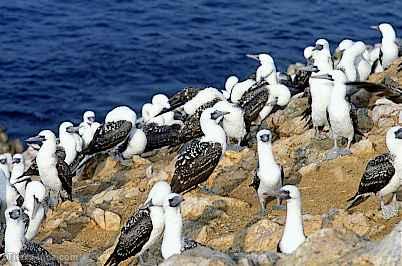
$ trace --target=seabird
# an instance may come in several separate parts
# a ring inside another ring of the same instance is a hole
[[[356,118],[356,115],[352,113],[353,109],[350,104],[346,99],[347,88],[345,84],[347,80],[345,73],[340,70],[335,70],[328,74],[311,76],[315,79],[321,79],[333,81],[333,86],[329,104],[327,108],[327,117],[331,129],[331,133],[334,141],[334,145],[330,152],[326,155],[328,159],[333,159],[343,155],[351,154],[350,147],[354,136],[355,126],[357,123],[352,120],[352,116]],[[338,148],[337,141],[338,137],[344,137],[348,140],[346,149]]]
[[[319,134],[328,123],[326,115],[326,110],[328,106],[330,99],[332,87],[332,83],[330,81],[321,79],[314,79],[313,76],[318,75],[322,75],[330,73],[333,69],[333,64],[330,53],[329,49],[329,45],[327,41],[323,39],[319,39],[316,43],[313,54],[314,66],[317,68],[310,67],[305,69],[313,72],[309,80],[311,99],[311,117],[314,129],[315,129],[315,136],[319,138]],[[318,72],[315,71],[318,69]]]
[[[143,206],[138,209],[133,216],[130,217],[125,225],[121,230],[121,233],[117,244],[113,252],[104,265],[116,265],[132,256],[139,257],[157,241],[159,240],[163,232],[165,224],[164,221],[164,215],[163,204],[165,199],[171,191],[169,184],[163,181],[160,181],[154,185],[149,193],[148,197]]]
[[[211,87],[209,87],[202,90],[194,97],[189,101],[184,104],[183,107],[184,112],[189,115],[193,115],[197,110],[201,106],[218,98],[218,99],[223,100],[225,99],[223,95],[215,88]]]
[[[7,163],[7,158],[4,154],[0,154],[0,185],[1,183],[0,187],[0,228],[2,233],[6,223],[4,213],[7,207],[6,192],[7,188],[7,184],[9,181],[9,175],[10,177],[9,169]]]
[[[242,140],[243,140],[247,133],[244,120],[244,113],[242,109],[235,104],[225,101],[220,101],[214,105],[213,108],[220,111],[228,113],[223,117],[221,123],[223,128],[228,138],[233,138],[237,140],[237,147],[239,148]]]
[[[349,209],[356,206],[367,199],[371,195],[375,195],[379,197],[380,201],[380,205],[384,218],[388,219],[395,215],[396,209],[395,195],[401,184],[401,179],[400,172],[402,169],[402,127],[398,126],[388,129],[386,136],[386,144],[389,152],[380,155],[369,161],[363,174],[361,179],[357,193],[347,201],[349,202],[347,209]],[[394,194],[393,204],[385,205],[383,197],[391,193]]]
[[[76,133],[74,133],[73,124],[70,122],[62,122],[59,127],[59,145],[64,148],[65,154],[66,152],[66,157],[64,161],[69,165],[73,162],[77,155],[77,154],[81,152],[83,147],[83,142],[81,136]]]
[[[188,87],[187,87],[182,90],[178,92],[173,96],[169,98],[169,101],[170,109],[165,111],[170,111],[182,106],[189,101],[195,97],[199,92],[203,90],[202,88]]]
[[[226,99],[233,103],[238,103],[241,98],[245,92],[253,86],[256,82],[256,81],[250,78],[247,79],[239,83],[239,79],[235,76],[233,75],[228,77],[225,83],[225,91],[222,92],[224,93]]]
[[[286,185],[279,190],[279,198],[287,201],[287,213],[286,217],[285,226],[282,237],[277,247],[277,251],[282,253],[289,254],[293,253],[306,239],[304,232],[303,226],[303,222],[301,202],[301,196],[300,192],[296,186],[290,185]]]
[[[337,67],[343,56],[343,53],[348,49],[354,44],[354,41],[353,41],[349,39],[345,39],[340,42],[335,50],[333,57],[334,66]]]
[[[346,76],[348,81],[352,81],[365,80],[367,79],[371,71],[371,67],[370,63],[363,58],[363,54],[366,50],[366,47],[364,43],[360,41],[353,43],[353,45],[345,50],[342,55],[342,57],[336,68],[343,71]],[[359,68],[360,65],[360,70]]]
[[[77,129],[77,127],[69,128],[70,132],[74,132],[79,134],[81,137],[83,141],[84,148],[86,148],[92,140],[97,128],[101,126],[100,123],[96,122],[96,117],[94,112],[92,111],[85,111],[83,115],[83,120],[79,125]]]
[[[181,195],[174,193],[170,193],[164,202],[163,205],[165,213],[165,227],[161,249],[162,256],[165,260],[174,255],[181,254],[183,250],[182,228],[183,224],[181,212],[180,207],[181,202],[183,201],[183,197]]]
[[[396,38],[396,33],[394,29],[389,23],[383,23],[379,25],[370,27],[380,32],[382,36],[381,44],[378,55],[378,58],[376,62],[374,62],[373,67],[375,72],[381,72],[387,68],[392,62],[398,58],[399,48]]]
[[[272,134],[270,130],[263,129],[265,130],[260,130],[257,134],[257,143],[258,161],[257,166],[253,180],[252,184],[250,186],[254,187],[257,193],[261,209],[261,214],[266,214],[266,205],[268,197],[276,197],[277,195],[276,192],[282,187],[284,178],[284,174],[283,169],[275,160],[272,149]],[[280,205],[280,201],[278,197],[278,205]]]
[[[36,143],[40,145],[40,148],[37,155],[35,160],[37,164],[39,172],[39,175],[43,184],[49,189],[49,193],[52,192],[56,193],[57,197],[61,196],[62,200],[72,200],[72,179],[73,175],[70,168],[64,160],[60,160],[56,155],[56,136],[52,131],[48,130],[42,130],[37,136],[27,139],[26,142],[31,143]],[[68,195],[63,195],[63,191]]]
[[[218,124],[222,118],[227,113],[216,110],[213,108],[209,108],[202,112],[200,120],[201,128],[204,136],[199,139],[196,139],[186,144],[179,153],[176,160],[174,174],[171,182],[172,192],[176,193],[187,192],[195,188],[200,184],[207,180],[218,164],[226,149],[226,134],[222,127]]]
[[[165,110],[167,110],[171,108],[168,97],[166,95],[162,94],[157,94],[152,97],[152,101],[153,102],[144,104],[142,108],[142,116],[143,120],[145,123],[150,122],[150,120],[154,118],[160,114]]]
[[[155,123],[144,124],[142,131],[143,130],[146,137],[147,142],[146,143],[145,152],[151,151],[157,149],[159,149],[163,147],[167,147],[177,145],[181,128],[180,124],[174,124],[169,126],[167,125],[159,125]]]
[[[24,159],[22,154],[14,154],[12,163],[13,165],[10,179],[10,183],[15,186],[16,189],[20,195],[24,196],[25,194],[26,185],[28,181],[30,178],[30,176],[27,176],[24,182],[16,183],[18,179],[19,178],[24,175],[25,164]]]
[[[25,236],[25,231],[29,218],[20,207],[14,206],[7,209],[5,213],[7,224],[5,235],[5,254],[10,265],[13,266],[30,265],[47,266],[60,265],[58,261],[46,250],[39,245],[26,239]]]
[[[26,192],[24,196],[24,202],[22,208],[29,218],[29,224],[25,234],[26,239],[30,240],[34,238],[37,234],[41,225],[43,219],[44,219],[46,212],[45,213],[46,202],[45,202],[47,195],[45,186],[39,181],[29,181],[26,187]]]

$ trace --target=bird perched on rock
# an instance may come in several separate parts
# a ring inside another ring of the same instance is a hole
[[[118,242],[113,252],[104,265],[117,265],[121,262],[133,256],[142,258],[140,256],[157,241],[159,240],[163,232],[165,223],[163,205],[165,199],[171,191],[170,185],[162,180],[154,185],[149,193],[148,197],[143,206],[138,209],[133,216],[131,216],[121,230]]]
[[[397,43],[396,37],[396,33],[394,29],[391,24],[385,23],[381,23],[380,25],[370,27],[380,32],[382,36],[381,45],[379,48],[373,50],[372,53],[376,53],[376,60],[373,64],[373,72],[377,73],[385,70],[394,60],[398,58],[399,51],[399,47]]]
[[[200,184],[207,180],[219,162],[226,149],[226,136],[225,132],[219,123],[223,116],[227,114],[227,113],[216,110],[213,108],[209,108],[202,112],[200,120],[201,128],[204,136],[199,139],[194,140],[186,144],[179,153],[176,160],[174,174],[171,182],[172,192],[177,193],[187,192],[195,188]]]
[[[266,214],[266,207],[267,199],[271,197],[276,197],[276,192],[282,187],[284,178],[284,174],[283,169],[275,160],[272,150],[272,133],[268,130],[260,130],[257,134],[257,146],[258,158],[257,169],[256,169],[252,184],[250,186],[254,187],[257,193],[260,205],[261,214]],[[278,204],[281,204],[279,199],[277,196]]]
[[[277,251],[282,253],[289,254],[293,253],[306,239],[304,232],[301,201],[301,196],[300,192],[296,186],[290,185],[286,185],[280,189],[278,194],[279,198],[287,201],[287,212],[286,217],[285,226],[282,237],[277,247]]]
[[[398,209],[398,204],[394,201],[396,200],[395,195],[401,184],[402,176],[400,176],[402,168],[402,127],[398,126],[388,129],[386,136],[386,144],[389,152],[378,156],[369,161],[363,174],[361,179],[357,193],[347,201],[349,202],[347,209],[349,209],[356,206],[367,199],[371,195],[375,195],[379,197],[380,201],[380,205],[384,218],[388,219],[395,215]],[[385,205],[383,197],[389,194],[394,194],[393,202],[389,205]]]

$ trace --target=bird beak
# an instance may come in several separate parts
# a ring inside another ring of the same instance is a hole
[[[12,160],[12,164],[18,164],[22,161],[21,160],[20,158],[16,158]]]
[[[318,79],[323,79],[327,80],[334,81],[331,75],[327,74],[325,74],[321,75],[311,76],[311,78]]]
[[[395,134],[395,138],[400,139],[402,139],[402,128],[398,129],[394,134]]]
[[[174,111],[174,117],[173,115],[174,120],[178,120],[183,121],[186,119],[186,114],[183,113],[179,111]]]
[[[342,58],[344,51],[337,48],[335,51],[334,58],[334,59],[339,60]]]
[[[315,73],[319,71],[318,67],[313,65],[309,65],[299,68],[299,70],[309,72],[313,72]]]
[[[92,122],[91,123],[95,122],[95,117],[93,116],[89,117],[88,116],[88,121]]]
[[[316,44],[316,45],[313,49],[313,51],[320,51],[325,47],[321,44]]]
[[[34,198],[34,200],[32,214],[32,219],[34,219],[38,209],[40,205],[40,204],[39,200],[35,197],[35,194],[33,198]]]
[[[180,203],[184,201],[184,198],[180,195],[178,195],[169,200],[169,203],[171,207],[176,207],[180,205]]]
[[[270,140],[270,135],[268,134],[264,134],[260,136],[260,140],[263,142],[269,142]]]
[[[276,198],[277,196],[279,199],[286,200],[291,199],[290,194],[289,196],[289,191],[280,189],[278,192],[274,193]]]
[[[39,136],[34,136],[36,137],[31,137],[25,140],[25,142],[27,142],[29,144],[37,144],[41,145],[45,139]]]
[[[379,26],[370,26],[371,29],[378,31],[380,31]]]
[[[211,119],[215,120],[226,115],[230,113],[231,112],[227,112],[216,110],[212,113],[211,114]]]
[[[246,54],[246,57],[259,61],[259,56],[254,54]]]
[[[78,133],[79,129],[79,127],[70,126],[66,128],[66,132],[69,133]]]

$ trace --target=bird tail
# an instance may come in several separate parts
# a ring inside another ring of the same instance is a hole
[[[369,197],[368,195],[356,194],[356,195],[352,197],[347,200],[349,202],[347,208],[346,206],[346,210],[348,210],[358,205],[363,202]]]
[[[118,264],[118,262],[114,255],[114,253],[112,253],[105,263],[104,266],[117,266]]]

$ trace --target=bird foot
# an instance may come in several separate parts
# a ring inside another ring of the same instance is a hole
[[[274,210],[282,211],[286,211],[287,207],[286,209],[286,205],[273,205],[272,208]]]
[[[383,205],[382,208],[382,212],[383,218],[387,220],[391,218],[399,215],[399,203],[396,201],[392,201],[391,203],[387,205]]]
[[[327,160],[332,160],[342,156],[344,156],[352,154],[350,150],[346,148],[333,148],[327,152],[325,158]]]
[[[240,146],[241,145],[233,144],[229,144],[227,150],[233,151],[235,152],[239,152],[243,149],[245,148]]]

